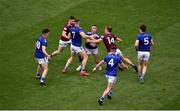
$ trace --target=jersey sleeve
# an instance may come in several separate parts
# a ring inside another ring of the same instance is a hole
[[[138,35],[137,34],[136,40],[140,40],[140,36]]]
[[[84,32],[80,26],[78,30],[80,32],[78,33]]]
[[[47,46],[47,42],[44,40],[42,41],[41,42],[42,47],[43,46]]]
[[[107,62],[108,57],[106,56],[104,59],[105,62]]]
[[[120,58],[119,57],[118,63],[121,64],[122,63],[122,59]]]

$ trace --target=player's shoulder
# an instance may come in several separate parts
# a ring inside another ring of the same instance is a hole
[[[148,33],[144,33],[149,37],[152,37],[152,35]]]

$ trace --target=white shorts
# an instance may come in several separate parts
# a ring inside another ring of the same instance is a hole
[[[138,51],[138,60],[143,60],[148,61],[150,57],[150,52],[148,52]]]
[[[86,48],[85,49],[88,55],[98,55],[98,48],[94,49],[90,49]]]
[[[37,60],[38,64],[48,64],[48,60],[45,56],[44,58],[34,58]]]
[[[71,53],[77,53],[77,54],[85,50],[84,49],[83,47],[78,47],[71,44],[70,50],[71,48]]]
[[[115,84],[116,82],[116,77],[112,76],[106,75],[106,77],[109,83],[111,83]]]
[[[120,49],[116,49],[116,53],[115,54],[119,56],[123,56],[122,51],[121,53]]]
[[[65,47],[69,44],[71,44],[71,40],[67,41],[65,41],[59,40],[59,47]]]

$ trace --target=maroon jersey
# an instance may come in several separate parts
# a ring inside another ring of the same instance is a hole
[[[117,38],[118,37],[112,34],[104,34],[102,37],[104,43],[108,52],[110,52],[111,47],[115,46],[116,48],[115,42]]]
[[[65,30],[67,37],[70,31],[71,25],[68,24],[70,23],[66,23],[64,26],[63,30],[64,32]],[[68,41],[71,40],[61,35],[60,38],[62,41]]]

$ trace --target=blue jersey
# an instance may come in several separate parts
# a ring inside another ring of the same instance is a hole
[[[35,57],[38,58],[44,58],[45,56],[45,55],[42,51],[42,46],[47,46],[47,42],[45,38],[43,37],[39,37],[36,42],[36,46]]]
[[[141,33],[137,36],[136,40],[140,40],[139,41],[138,51],[145,51],[149,52],[150,51],[151,43],[150,45],[152,37],[150,34],[145,33]]]
[[[111,54],[107,55],[104,59],[104,60],[106,63],[107,64],[106,69],[106,75],[113,76],[117,76],[117,69],[118,71],[117,67],[118,69],[118,64],[121,64],[122,63],[122,59],[118,56],[114,54]]]
[[[85,43],[85,47],[89,49],[96,49],[97,48],[97,44],[95,43]],[[95,39],[99,39],[100,37],[98,33],[95,34]],[[85,34],[90,36],[94,34],[91,32],[88,32]]]
[[[72,45],[79,47],[83,46],[82,45],[82,38],[80,34],[80,32],[83,32],[82,28],[78,26],[72,26],[74,27],[70,28],[70,32],[72,39]]]

